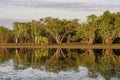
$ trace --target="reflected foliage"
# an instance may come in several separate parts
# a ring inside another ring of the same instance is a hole
[[[0,63],[2,64],[12,59],[14,62],[14,69],[18,70],[25,69],[31,67],[34,69],[43,70],[45,70],[49,72],[53,72],[57,73],[61,71],[73,70],[77,70],[79,67],[80,66],[84,66],[88,68],[90,77],[94,77],[93,78],[99,75],[100,74],[107,80],[107,79],[109,80],[111,76],[112,77],[120,77],[120,73],[119,75],[120,69],[119,70],[120,62],[120,56],[118,52],[119,50],[118,51],[109,49],[103,50],[98,50],[86,49],[82,50],[78,49],[79,50],[69,49],[63,49],[57,48],[59,49],[0,49]]]

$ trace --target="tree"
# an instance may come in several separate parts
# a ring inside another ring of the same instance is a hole
[[[103,45],[104,43],[107,44],[112,44],[113,40],[117,37],[118,37],[120,29],[120,25],[119,20],[120,22],[120,16],[118,16],[115,14],[110,13],[109,11],[105,11],[103,14],[103,15],[100,16],[100,20],[98,29],[99,31],[99,33],[103,40]]]
[[[74,31],[76,30],[74,29],[78,26],[79,22],[78,24],[78,19],[68,20],[65,19],[61,20],[57,18],[47,17],[48,18],[41,19],[41,21],[44,25],[45,27],[44,28],[46,31],[47,32],[55,39],[56,43],[62,43],[65,38],[66,38],[68,34]]]
[[[87,23],[80,24],[82,25],[80,26],[77,28],[76,27],[77,31],[76,36],[79,38],[77,39],[82,39],[83,40],[87,42],[85,43],[92,44],[93,44],[95,37],[96,34],[95,33],[98,25],[97,20],[98,19],[96,15],[92,14],[91,15],[87,17]]]
[[[114,14],[115,16],[114,22],[114,26],[116,29],[116,37],[120,37],[120,12],[118,12]]]
[[[10,37],[10,30],[7,28],[3,26],[0,26],[0,42],[7,43]]]
[[[34,43],[43,44],[48,44],[48,40],[45,34],[43,33],[45,32],[43,26],[40,21],[35,21],[34,19],[31,23],[31,36],[32,40]]]
[[[44,36],[43,38],[43,34],[44,34],[42,23],[41,25],[40,21],[36,21],[34,20],[31,22],[15,22],[13,25],[13,31],[16,41],[14,42],[18,43],[18,41],[21,42],[25,42],[23,43],[30,42],[44,44],[48,44],[48,39]]]
[[[20,38],[22,31],[23,30],[24,30],[23,26],[22,28],[23,24],[18,22],[14,22],[13,25],[13,33],[15,37],[15,43],[18,43],[18,39]]]

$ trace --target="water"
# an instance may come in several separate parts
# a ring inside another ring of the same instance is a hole
[[[77,71],[71,70],[65,71],[61,71],[58,73],[48,72],[45,70],[32,69],[30,66],[29,68],[22,70],[14,70],[13,67],[13,60],[9,60],[9,61],[5,63],[0,65],[0,79],[3,80],[97,80],[95,79],[100,80],[104,80],[104,79],[100,74],[96,77],[98,78],[93,79],[95,78],[89,78],[89,73],[87,68],[85,67],[80,66]]]
[[[40,49],[30,50],[26,49],[8,50],[2,50],[1,48],[0,59],[0,80],[120,80],[120,76],[119,59],[120,61],[119,55],[115,56],[117,55],[112,54],[108,56],[106,53],[104,54],[98,51],[94,51],[94,56],[92,53],[90,55],[89,51],[87,52],[83,50],[61,50],[48,50]],[[98,56],[97,52],[101,53]],[[95,55],[96,53],[97,55],[96,57]],[[108,60],[105,60],[106,59]]]

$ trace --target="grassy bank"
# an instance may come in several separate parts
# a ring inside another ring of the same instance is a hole
[[[107,45],[103,44],[95,44],[91,45],[87,44],[57,44],[47,45],[43,45],[31,43],[20,43],[16,44],[12,43],[0,43],[0,48],[66,48],[77,49],[81,49],[79,48],[84,49],[120,49],[120,44]]]

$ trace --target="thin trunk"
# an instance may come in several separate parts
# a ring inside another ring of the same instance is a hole
[[[57,44],[61,44],[62,42],[60,40],[56,39]]]
[[[94,40],[94,38],[89,38],[88,44],[93,44]]]
[[[93,49],[88,49],[89,55],[90,58],[89,58],[92,63],[94,64],[96,60],[96,59]]]
[[[16,38],[15,43],[18,43],[18,38]]]
[[[63,34],[61,38],[61,42],[62,42],[64,38],[65,38],[68,33],[69,32],[67,32]]]
[[[105,52],[107,55],[112,55],[113,51],[112,49],[106,49]]]
[[[90,56],[94,57],[95,55],[93,51],[93,49],[88,49],[88,51],[90,55]]]
[[[57,44],[61,44],[62,43],[59,37],[55,36],[57,37],[55,39]]]
[[[93,31],[92,37],[89,38],[88,44],[93,44],[94,42],[95,37],[95,33]]]
[[[113,40],[108,38],[108,39],[105,40],[105,44],[112,44]]]
[[[65,54],[63,53],[62,49],[60,49],[60,53],[63,58],[66,58]]]
[[[58,59],[57,60],[62,57],[65,58],[66,58],[66,57],[61,48],[58,48],[54,54],[51,58],[50,61],[53,61],[54,59]]]
[[[18,49],[16,47],[16,57],[18,58],[18,62],[21,63],[22,62],[18,52]]]

